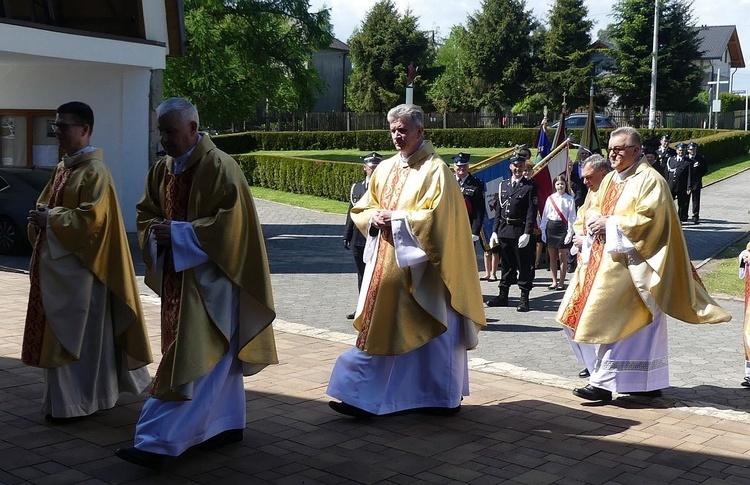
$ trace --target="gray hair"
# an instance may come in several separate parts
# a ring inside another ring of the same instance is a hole
[[[631,143],[637,147],[641,147],[642,143],[642,139],[640,133],[636,129],[632,127],[624,126],[625,127],[620,127],[612,131],[609,138],[622,135],[627,135],[629,138]]]
[[[387,117],[388,124],[398,120],[405,119],[411,127],[422,127],[424,114],[422,108],[413,104],[402,104],[393,108],[388,112]]]
[[[597,154],[588,156],[582,163],[580,167],[590,166],[594,170],[601,170],[605,172],[605,173],[611,171],[612,169],[610,162],[601,155]]]
[[[184,98],[172,97],[162,102],[156,109],[157,118],[160,118],[165,115],[174,112],[178,113],[183,122],[187,122],[194,121],[198,127],[200,126],[199,119],[199,115],[196,107],[191,102]]]

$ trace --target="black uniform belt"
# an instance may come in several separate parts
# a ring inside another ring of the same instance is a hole
[[[525,224],[525,220],[523,219],[518,219],[503,217],[500,219],[510,225],[521,225]]]

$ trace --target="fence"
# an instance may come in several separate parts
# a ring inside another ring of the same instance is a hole
[[[259,116],[232,123],[226,126],[212,127],[212,131],[227,133],[254,131],[350,131],[387,129],[386,113],[330,112],[332,113],[268,113],[265,117]],[[540,125],[544,115],[533,113],[519,114],[478,112],[480,113],[425,113],[424,126],[428,129],[451,128],[511,128],[536,127]],[[657,128],[712,128],[718,125],[718,129],[745,129],[745,111],[712,114],[710,122],[708,113],[691,113],[657,112],[656,123]],[[615,110],[607,114],[618,126],[632,126],[636,128],[648,128],[648,113],[625,110]],[[547,116],[550,124],[556,122],[560,114],[552,114]]]

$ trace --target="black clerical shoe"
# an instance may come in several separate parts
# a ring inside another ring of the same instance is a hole
[[[134,446],[130,448],[120,448],[116,450],[115,455],[120,458],[131,463],[146,467],[150,469],[158,471],[162,468],[164,456],[160,454],[136,449]]]
[[[352,320],[355,318],[355,313],[354,312],[347,315],[346,316],[347,319]]]
[[[585,368],[579,372],[578,375],[581,378],[586,378],[590,377],[590,373],[588,369],[586,368]]]
[[[242,441],[243,437],[244,429],[230,429],[222,432],[210,438],[195,446],[197,448],[204,451],[210,451],[218,449],[226,445]]]
[[[452,408],[446,407],[428,407],[418,408],[414,410],[417,412],[423,414],[438,416],[453,416],[457,414],[461,411],[461,406],[460,404],[457,406]]]
[[[608,401],[612,400],[612,395],[611,391],[593,386],[589,384],[582,388],[575,388],[572,393],[578,397],[588,400],[595,401]]]
[[[631,396],[639,397],[652,398],[661,397],[662,395],[662,390],[654,390],[650,391],[632,392],[625,393]]]
[[[46,414],[44,418],[46,421],[52,424],[61,425],[73,423],[84,419],[89,416],[83,415],[85,416],[63,417],[55,417],[50,414]]]
[[[750,377],[745,377],[743,381],[742,381],[740,385],[743,387],[750,388]]]
[[[332,409],[338,413],[354,417],[360,419],[368,419],[376,415],[374,414],[362,409],[343,402],[329,401],[328,405]]]

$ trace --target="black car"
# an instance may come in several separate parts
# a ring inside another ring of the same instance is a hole
[[[585,113],[575,113],[566,117],[565,124],[566,129],[583,129],[585,125],[588,115]],[[617,128],[616,123],[610,118],[606,116],[597,114],[595,116],[597,127],[598,129],[611,130]],[[557,122],[549,126],[553,129],[557,128],[559,122]]]
[[[10,254],[30,249],[26,233],[27,223],[27,217],[29,210],[33,209],[40,194],[50,179],[52,172],[48,169],[38,169],[15,167],[0,167],[0,254]]]

